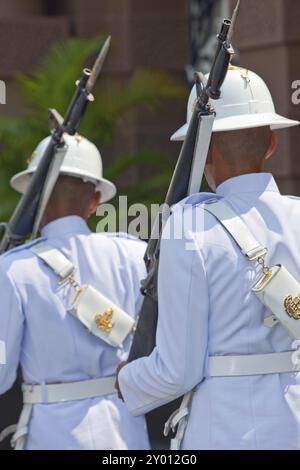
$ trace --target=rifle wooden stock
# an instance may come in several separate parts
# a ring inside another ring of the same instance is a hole
[[[142,290],[145,296],[129,356],[128,361],[130,362],[140,357],[146,356],[150,354],[155,346],[155,339],[158,314],[157,293],[157,281],[159,258],[160,238],[166,219],[159,213],[160,222],[159,239],[150,239],[145,255],[145,259],[148,269],[148,275],[142,286]],[[200,110],[198,104],[195,107],[188,129],[187,136],[182,147],[174,172],[166,197],[165,203],[170,207],[181,200],[187,195],[193,161],[194,150],[197,136],[199,121],[199,114]]]
[[[209,98],[219,99],[221,94],[220,89],[225,79],[227,73],[229,61],[233,51],[231,47],[227,42],[227,37],[230,30],[231,20],[223,20],[221,30],[217,37],[218,43],[215,56],[209,77],[205,86],[199,82],[199,77],[196,73],[196,84],[198,93],[198,97],[188,129],[166,197],[165,203],[170,207],[186,197],[189,193],[189,187],[192,176],[193,160],[198,156],[194,156],[200,122],[203,115],[213,114],[213,110],[209,105]],[[145,256],[145,260],[148,271],[148,276],[142,283],[142,292],[146,296],[140,313],[138,322],[128,360],[130,362],[141,357],[149,355],[155,346],[156,331],[158,312],[157,287],[157,282],[159,258],[160,240],[150,238]],[[159,239],[160,237],[167,217],[163,213],[159,215],[159,221],[155,224],[159,223]],[[210,141],[211,135],[207,135]],[[200,187],[201,181],[198,182]]]

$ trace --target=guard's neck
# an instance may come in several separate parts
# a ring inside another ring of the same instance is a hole
[[[263,167],[261,166],[252,166],[252,167],[234,170],[222,172],[221,174],[217,174],[215,177],[215,187],[217,187],[226,181],[232,178],[249,174],[258,173],[260,173],[264,171]]]
[[[40,228],[41,229],[52,221],[62,218],[70,216],[78,216],[84,219],[85,220],[87,220],[86,214],[83,214],[82,212],[75,209],[71,211],[72,210],[66,210],[57,208],[57,210],[53,211],[48,211],[46,210],[43,216],[41,221]]]

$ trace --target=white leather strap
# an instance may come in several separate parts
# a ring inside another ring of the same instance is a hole
[[[39,385],[22,385],[23,397],[23,407],[18,424],[7,427],[0,435],[0,442],[5,439],[8,435],[14,433],[11,442],[12,447],[16,450],[23,450],[28,432],[28,428],[34,404],[43,403],[52,403],[68,401],[73,401],[88,398],[93,398],[116,393],[115,386],[115,376],[96,379],[68,383],[54,384],[48,384],[43,387]]]
[[[184,395],[181,403],[179,408],[172,413],[168,420],[165,424],[164,431],[164,436],[167,436],[171,430],[176,433],[175,437],[171,439],[170,450],[180,450],[181,445],[188,422],[188,418],[192,401],[194,390],[192,390]]]
[[[8,436],[15,433],[17,429],[17,425],[9,425],[11,426],[7,426],[0,434],[0,442],[4,441]]]
[[[32,232],[32,238],[36,238],[38,231],[39,231],[40,223],[46,207],[58,178],[62,164],[69,146],[65,145],[62,147],[56,147],[54,158],[52,158],[51,167],[49,171],[45,182],[43,186],[43,190],[41,195],[37,213],[35,218],[34,225]]]
[[[22,384],[23,400],[25,404],[50,403],[69,401],[73,401],[82,399],[98,397],[111,394],[116,393],[115,386],[115,376],[110,376],[96,379],[65,383],[51,384],[46,384],[45,386],[37,385],[30,385]]]
[[[32,405],[30,404],[24,404],[19,420],[16,431],[12,438],[11,443],[12,447],[16,450],[23,450],[25,445],[26,437],[28,433],[28,428],[31,417],[32,411]]]
[[[30,249],[30,251],[37,255],[42,261],[54,271],[61,280],[63,280],[67,278],[74,272],[75,268],[74,266],[60,251],[45,243],[40,243],[36,245],[33,245]]]
[[[188,195],[194,194],[199,192],[200,186],[202,181],[209,148],[215,116],[213,113],[208,115],[200,116],[199,121],[196,142],[195,146],[191,173],[189,185],[188,190]]]
[[[247,226],[239,216],[224,202],[221,200],[213,199],[203,204],[204,209],[213,215],[222,225],[236,242],[245,256],[250,260],[255,260],[263,256],[267,253],[267,249],[260,244],[255,238]]]
[[[207,377],[246,376],[285,373],[296,372],[300,371],[299,351],[297,349],[293,351],[276,353],[252,355],[232,356],[217,356],[209,357],[208,366],[208,372]]]

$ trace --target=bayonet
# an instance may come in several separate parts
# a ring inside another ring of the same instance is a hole
[[[229,44],[231,44],[232,38],[234,31],[235,26],[237,17],[239,12],[241,1],[242,0],[238,0],[232,16],[230,28],[228,34],[227,40]]]
[[[87,107],[88,103],[94,99],[91,93],[101,70],[109,48],[110,42],[110,37],[108,37],[105,42],[96,60],[92,70],[85,68],[82,72],[81,78],[76,83],[76,90],[64,119],[56,110],[49,110],[49,121],[51,133],[51,139],[37,168],[31,178],[28,188],[21,198],[8,223],[6,224],[0,224],[0,229],[5,230],[0,245],[0,254],[19,244],[23,243],[29,237],[34,238],[37,234],[42,216],[53,189],[57,180],[67,147],[65,145],[63,137],[64,133],[72,135],[76,134],[78,127]]]
[[[111,36],[108,36],[108,37],[103,45],[101,50],[97,58],[91,71],[91,73],[86,86],[88,91],[91,92],[94,87],[104,63],[105,60],[110,46],[111,40]]]

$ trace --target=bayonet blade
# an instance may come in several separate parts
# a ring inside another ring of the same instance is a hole
[[[93,67],[90,78],[89,79],[86,86],[88,92],[91,92],[96,82],[105,60],[109,49],[111,40],[111,36],[108,36],[108,37],[104,43],[96,60]]]
[[[240,6],[241,0],[238,0],[232,16],[230,30],[229,28],[228,37],[228,42],[230,45],[233,34],[236,21]]]

